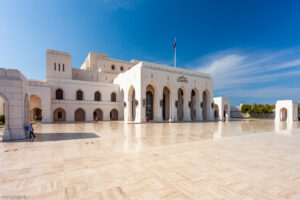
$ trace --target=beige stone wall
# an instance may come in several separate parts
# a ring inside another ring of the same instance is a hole
[[[4,115],[5,109],[4,101],[1,97],[0,99],[0,115]]]
[[[115,59],[110,58],[105,54],[94,52],[90,52],[84,63],[82,64],[81,69],[89,70],[93,70],[110,73],[114,73],[116,74],[124,72],[128,70],[136,64],[138,63],[134,60],[130,61],[131,62]],[[111,67],[113,65],[114,65],[114,69],[113,71]],[[121,71],[121,67],[123,67],[123,71]]]
[[[69,53],[60,51],[52,50],[47,50],[46,57],[46,65],[47,73],[46,78],[47,80],[51,80],[53,78],[68,79],[72,79],[72,63],[71,56]]]
[[[97,83],[84,81],[68,80],[63,81],[58,81],[48,82],[49,86],[51,89],[51,109],[50,113],[53,113],[57,108],[61,108],[65,110],[66,114],[66,121],[70,122],[74,121],[74,113],[78,108],[82,108],[85,112],[86,118],[85,116],[86,121],[93,121],[93,114],[94,110],[98,109],[102,110],[103,116],[103,120],[110,120],[110,111],[113,109],[117,109],[119,113],[119,120],[123,119],[122,105],[119,100],[120,98],[119,85],[113,84],[101,83]],[[64,100],[56,100],[55,92],[58,88],[63,90],[64,94]],[[76,94],[77,90],[81,90],[83,93],[83,100],[76,100]],[[101,101],[95,101],[94,96],[97,91],[101,93]],[[117,102],[111,102],[111,95],[113,92],[116,93],[117,98]],[[49,120],[53,122],[53,119]]]

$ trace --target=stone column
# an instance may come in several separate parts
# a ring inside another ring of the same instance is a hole
[[[177,92],[178,92],[177,90],[173,90],[171,96],[172,97],[170,103],[171,101],[171,114],[172,118],[171,121],[178,121],[177,112],[177,108],[175,104],[176,101],[178,101],[178,96]]]
[[[157,88],[155,92],[155,102],[154,107],[155,105],[155,115],[154,119],[159,122],[163,121],[162,111],[163,109],[163,105],[160,105],[160,103],[163,99],[163,88]]]
[[[187,89],[186,90],[186,91],[184,95],[184,103],[183,107],[184,111],[184,117],[183,121],[191,121],[190,110],[189,103],[191,100],[191,95],[190,97],[191,91]]]

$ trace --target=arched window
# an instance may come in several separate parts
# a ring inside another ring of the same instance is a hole
[[[113,65],[111,65],[111,69],[114,70],[115,70],[115,66]]]
[[[96,91],[94,97],[95,101],[101,101],[101,96],[100,92],[97,91],[97,93]]]
[[[62,100],[63,98],[63,91],[61,89],[57,89],[56,92],[56,99],[58,100]]]
[[[83,100],[83,92],[80,90],[78,90],[76,94],[77,98],[77,100]]]
[[[116,102],[116,94],[113,92],[111,95],[111,100],[112,102]]]
[[[124,71],[124,69],[122,65],[120,68],[121,71]]]

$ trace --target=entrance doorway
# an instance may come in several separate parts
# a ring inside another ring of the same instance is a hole
[[[169,88],[165,86],[163,89],[163,99],[162,112],[163,120],[170,120],[171,117],[170,116],[170,90]]]
[[[112,109],[110,113],[110,120],[118,120],[118,111],[116,109]]]
[[[180,87],[178,90],[178,94],[177,109],[177,116],[179,121],[182,121],[184,117],[183,109],[184,101],[184,93],[182,89]]]
[[[282,108],[280,111],[280,120],[282,121],[286,121],[287,119],[287,109],[286,108]]]
[[[154,111],[155,101],[154,103],[155,95],[155,90],[153,86],[152,85],[148,85],[146,88],[146,110],[145,115],[146,119],[153,120],[154,120]]]
[[[189,107],[190,105],[190,112],[191,120],[196,120],[196,91],[193,89],[191,92],[191,99]]]
[[[54,110],[53,115],[53,121],[56,122],[62,122],[66,121],[66,114],[65,110],[61,108],[58,108]]]
[[[74,120],[77,121],[85,121],[85,111],[81,108],[79,108],[75,111],[74,116]]]
[[[93,120],[96,121],[102,121],[103,119],[103,114],[102,110],[98,108],[99,109],[95,109],[93,113]]]

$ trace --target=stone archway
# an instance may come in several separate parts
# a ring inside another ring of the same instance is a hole
[[[163,99],[162,112],[163,120],[170,120],[171,118],[171,89],[170,91],[169,87],[165,86],[163,89]]]
[[[287,109],[285,108],[281,108],[280,111],[280,120],[282,121],[286,121],[287,119]]]
[[[74,116],[74,120],[77,121],[85,121],[85,111],[81,108],[79,108],[75,111]]]
[[[210,103],[210,101],[209,97],[210,99],[209,92],[206,90],[205,90],[202,95],[203,99],[202,97],[202,112],[203,120],[209,120]]]
[[[95,109],[93,113],[93,120],[96,121],[102,121],[103,119],[103,114],[102,110],[98,108],[99,109]]]
[[[146,103],[145,108],[146,106],[145,110],[146,109],[145,115],[146,119],[148,118],[150,120],[154,120],[155,112],[155,86],[154,88],[152,84],[148,84],[150,85],[147,85],[146,90]]]
[[[42,119],[42,110],[39,108],[33,108],[30,113],[30,120],[33,121],[41,121]]]
[[[110,120],[118,120],[118,111],[116,109],[112,109],[110,113]]]
[[[217,104],[214,104],[214,118],[215,120],[219,120],[220,119],[219,116],[219,108]]]
[[[137,108],[135,96],[135,90],[133,86],[131,86],[128,92],[128,111],[129,121],[135,121],[136,115],[136,108]]]
[[[33,94],[31,95],[30,96],[30,120],[33,121],[41,121],[42,119],[42,102],[40,97],[34,94]]]
[[[229,116],[229,107],[226,103],[224,106],[223,115],[224,120],[228,120]]]
[[[54,110],[53,113],[53,121],[56,122],[62,122],[66,121],[66,114],[65,110],[61,108],[58,108]]]
[[[0,129],[0,135],[3,141],[4,140],[8,140],[10,139],[9,124],[9,103],[7,98],[4,94],[0,93],[0,101],[2,105],[0,105],[2,108],[2,113],[4,117],[5,118],[1,120],[2,123],[0,124],[4,125],[4,128]]]
[[[177,117],[179,121],[182,121],[184,118],[184,93],[183,89],[179,88],[178,91],[177,109]]]

